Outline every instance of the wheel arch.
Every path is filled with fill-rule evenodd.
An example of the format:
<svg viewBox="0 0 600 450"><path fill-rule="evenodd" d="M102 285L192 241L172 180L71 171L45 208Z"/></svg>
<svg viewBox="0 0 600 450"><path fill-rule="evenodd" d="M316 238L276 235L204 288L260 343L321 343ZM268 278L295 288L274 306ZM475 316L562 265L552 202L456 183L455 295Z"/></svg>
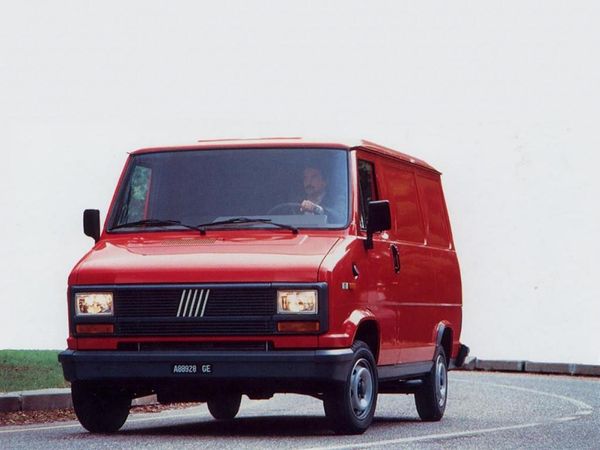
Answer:
<svg viewBox="0 0 600 450"><path fill-rule="evenodd" d="M375 319L371 318L366 318L358 323L354 334L353 341L360 340L366 343L370 348L376 362L378 361L380 348L380 334L379 325Z"/></svg>
<svg viewBox="0 0 600 450"><path fill-rule="evenodd" d="M444 350L446 357L446 361L449 366L452 355L453 337L453 330L449 323L445 322L441 322L436 329L435 336L435 340L436 348L441 346Z"/></svg>

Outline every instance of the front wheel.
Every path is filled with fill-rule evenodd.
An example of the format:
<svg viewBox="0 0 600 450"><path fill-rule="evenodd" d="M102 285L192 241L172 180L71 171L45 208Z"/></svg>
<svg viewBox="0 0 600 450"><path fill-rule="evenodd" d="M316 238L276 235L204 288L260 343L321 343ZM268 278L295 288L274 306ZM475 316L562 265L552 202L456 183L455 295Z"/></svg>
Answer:
<svg viewBox="0 0 600 450"><path fill-rule="evenodd" d="M434 358L434 363L430 373L422 380L423 384L415 394L415 401L417 410L420 418L424 421L440 421L444 414L446 405L448 388L448 374L446 357L443 348L439 347Z"/></svg>
<svg viewBox="0 0 600 450"><path fill-rule="evenodd" d="M326 392L324 398L324 409L334 431L339 434L362 434L371 425L376 407L378 390L378 383L375 360L369 347L363 341L356 341L353 345L354 356L351 367L344 385L335 387Z"/></svg>
<svg viewBox="0 0 600 450"><path fill-rule="evenodd" d="M218 420L233 420L239 411L241 400L241 394L227 394L223 395L217 396L208 400L207 404L209 411L214 418Z"/></svg>
<svg viewBox="0 0 600 450"><path fill-rule="evenodd" d="M129 414L129 410L131 405L131 398L126 394L107 387L104 387L76 382L71 386L73 406L77 417L82 426L89 431L93 433L110 433L118 431L125 422Z"/></svg>

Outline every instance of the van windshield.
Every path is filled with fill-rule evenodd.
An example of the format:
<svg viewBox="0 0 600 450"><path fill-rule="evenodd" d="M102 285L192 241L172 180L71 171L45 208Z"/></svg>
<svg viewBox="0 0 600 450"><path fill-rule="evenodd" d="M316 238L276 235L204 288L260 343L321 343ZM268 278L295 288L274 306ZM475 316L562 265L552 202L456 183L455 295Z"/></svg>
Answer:
<svg viewBox="0 0 600 450"><path fill-rule="evenodd" d="M118 193L116 202L108 222L108 230L124 232L178 228L203 225L211 229L276 228L268 222L300 228L342 228L347 225L349 205L348 156L346 150L328 149L234 149L170 151L133 155Z"/></svg>

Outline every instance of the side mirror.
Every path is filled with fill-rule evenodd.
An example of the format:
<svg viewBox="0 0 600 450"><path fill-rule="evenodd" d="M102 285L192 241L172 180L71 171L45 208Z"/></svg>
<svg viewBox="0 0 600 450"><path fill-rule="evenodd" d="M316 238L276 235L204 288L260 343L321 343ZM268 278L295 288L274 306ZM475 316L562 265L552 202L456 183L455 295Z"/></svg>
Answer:
<svg viewBox="0 0 600 450"><path fill-rule="evenodd" d="M368 205L367 238L365 242L365 249L373 249L373 234L376 232L383 231L391 229L391 217L389 201L387 200L381 200L379 201L370 201Z"/></svg>
<svg viewBox="0 0 600 450"><path fill-rule="evenodd" d="M98 242L100 237L100 214L99 210L95 209L85 209L83 215L83 222L84 234L88 236L93 238L95 242Z"/></svg>

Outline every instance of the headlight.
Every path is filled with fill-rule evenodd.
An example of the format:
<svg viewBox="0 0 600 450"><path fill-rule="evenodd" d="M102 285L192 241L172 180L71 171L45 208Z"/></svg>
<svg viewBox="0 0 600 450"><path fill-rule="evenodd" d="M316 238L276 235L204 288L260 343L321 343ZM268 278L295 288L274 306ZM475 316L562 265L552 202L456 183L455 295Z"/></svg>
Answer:
<svg viewBox="0 0 600 450"><path fill-rule="evenodd" d="M75 307L76 315L113 315L113 293L95 293L75 293Z"/></svg>
<svg viewBox="0 0 600 450"><path fill-rule="evenodd" d="M316 314L318 311L318 296L316 290L306 290L294 291L282 290L277 292L277 307L278 313L285 314Z"/></svg>

